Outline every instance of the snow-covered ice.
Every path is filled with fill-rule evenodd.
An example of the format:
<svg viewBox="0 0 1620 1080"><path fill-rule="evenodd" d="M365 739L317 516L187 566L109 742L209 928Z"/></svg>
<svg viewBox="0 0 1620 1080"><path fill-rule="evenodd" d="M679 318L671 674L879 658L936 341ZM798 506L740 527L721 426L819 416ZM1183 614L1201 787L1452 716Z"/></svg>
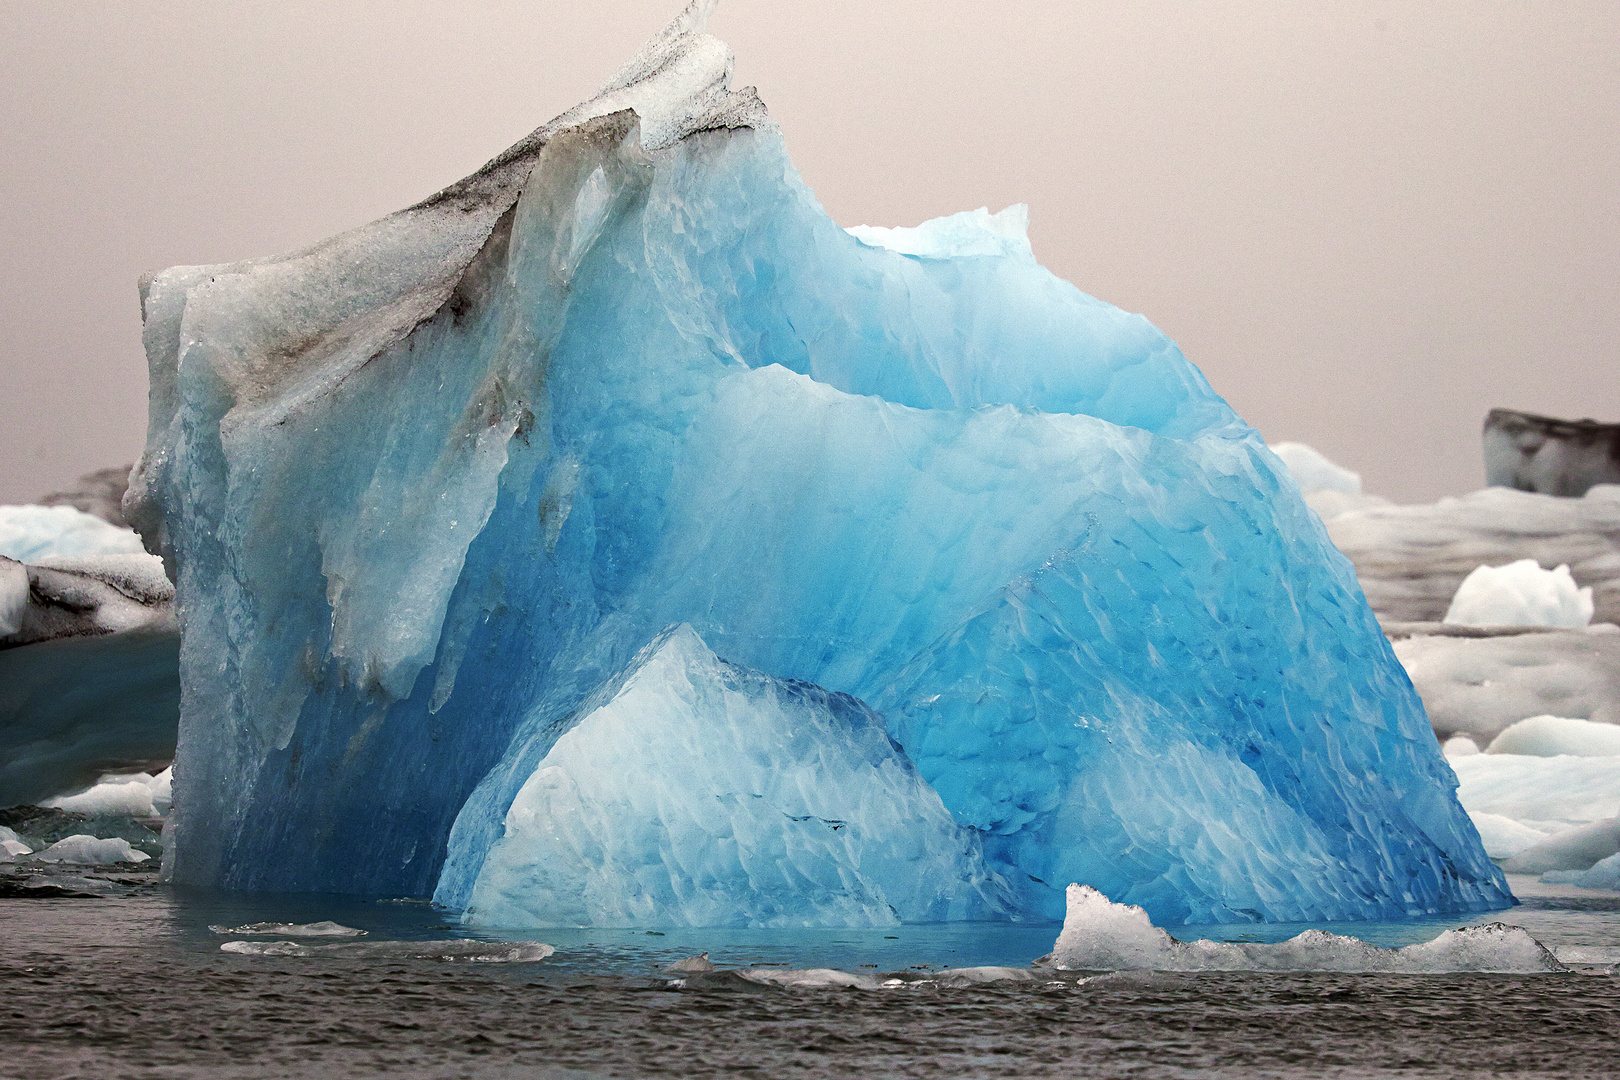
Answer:
<svg viewBox="0 0 1620 1080"><path fill-rule="evenodd" d="M26 563L39 563L56 559L145 553L141 539L133 530L113 525L97 517L68 506L0 505L0 556Z"/></svg>
<svg viewBox="0 0 1620 1080"><path fill-rule="evenodd" d="M1285 467L1153 325L1077 291L1032 260L1018 212L962 216L863 240L835 225L803 184L752 90L729 91L730 50L701 31L708 4L696 3L602 91L456 186L393 216L286 257L164 271L142 287L153 401L147 450L131 479L129 515L174 571L186 614L185 693L167 873L178 883L425 895L463 906L539 763L596 707L591 699L667 627L684 623L736 667L857 699L876 712L958 824L974 830L1028 913L1059 915L1064 881L1092 880L1170 920L1341 918L1495 907L1507 893L1459 805L1421 707L1358 587Z"/></svg>
<svg viewBox="0 0 1620 1080"><path fill-rule="evenodd" d="M120 838L99 838L86 834L75 834L55 842L33 856L37 860L44 862L55 862L85 865L103 865L119 863L140 863L148 860L152 856L133 847L127 840Z"/></svg>
<svg viewBox="0 0 1620 1080"><path fill-rule="evenodd" d="M1464 579L1480 565L1498 566L1528 557L1544 567L1569 566L1576 585L1593 588L1594 618L1602 622L1620 622L1620 485L1597 485L1581 498L1567 498L1495 487L1423 505L1368 507L1326 518L1326 527L1336 546L1351 559L1371 607L1386 622L1440 622Z"/></svg>
<svg viewBox="0 0 1620 1080"><path fill-rule="evenodd" d="M1089 886L1070 884L1065 922L1048 962L1062 970L1257 971L1315 971L1432 974L1459 972L1548 973L1566 970L1553 955L1522 928L1497 924L1447 931L1432 940L1394 950L1313 928L1287 941L1272 944L1176 940L1153 923L1143 908L1111 902L1106 895Z"/></svg>
<svg viewBox="0 0 1620 1080"><path fill-rule="evenodd" d="M1507 872L1536 874L1548 871L1587 870L1599 862L1620 852L1620 818L1610 817L1556 832L1516 852L1502 864Z"/></svg>
<svg viewBox="0 0 1620 1080"><path fill-rule="evenodd" d="M135 817L160 817L169 810L172 769L164 769L155 775L144 773L113 775L102 778L96 784L82 792L50 798L41 802L40 806L91 815L125 815Z"/></svg>
<svg viewBox="0 0 1620 1080"><path fill-rule="evenodd" d="M1492 754L1506 754L1551 757L1566 755L1586 757L1620 757L1620 724L1595 722L1588 720L1547 715L1539 715L1526 718L1507 727L1490 742L1484 752Z"/></svg>
<svg viewBox="0 0 1620 1080"><path fill-rule="evenodd" d="M663 634L594 700L584 717L552 745L519 790L504 819L504 834L484 859L465 910L468 923L502 926L873 926L1004 917L1014 911L1007 887L984 866L978 833L960 827L883 729L882 719L853 698L774 678L717 659L688 625Z"/></svg>
<svg viewBox="0 0 1620 1080"><path fill-rule="evenodd" d="M1394 642L1394 648L1423 700L1433 729L1442 739L1465 733L1481 748L1518 721L1545 715L1588 720L1613 725L1620 722L1620 636L1610 624L1579 630L1553 630L1481 637L1452 636L1439 633L1421 633Z"/></svg>
<svg viewBox="0 0 1620 1080"><path fill-rule="evenodd" d="M1549 570L1542 568L1534 559L1526 558L1498 567L1480 565L1462 581L1443 619L1443 623L1474 626L1508 625L1580 628L1591 624L1594 608L1592 587L1577 587L1566 563Z"/></svg>

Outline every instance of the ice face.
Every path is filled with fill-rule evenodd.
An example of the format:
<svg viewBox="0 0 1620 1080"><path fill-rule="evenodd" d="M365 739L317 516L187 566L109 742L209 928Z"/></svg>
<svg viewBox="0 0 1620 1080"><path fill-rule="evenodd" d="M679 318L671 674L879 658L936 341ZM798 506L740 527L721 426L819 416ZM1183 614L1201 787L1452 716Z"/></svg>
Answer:
<svg viewBox="0 0 1620 1080"><path fill-rule="evenodd" d="M978 834L959 827L886 733L881 718L851 697L774 679L718 660L687 625L658 637L580 722L555 742L519 790L504 819L504 834L485 858L465 913L469 923L500 926L888 926L899 922L999 918L1012 912L1006 887L984 867Z"/></svg>
<svg viewBox="0 0 1620 1080"><path fill-rule="evenodd" d="M723 63L695 10L598 100L540 131L471 179L402 214L286 258L162 273L145 290L153 394L151 440L131 484L131 516L174 567L187 614L182 727L168 874L181 883L422 895L466 905L523 789L556 746L582 771L586 704L668 626L686 623L733 665L858 698L877 710L959 824L984 832L1028 912L1061 914L1063 874L1086 872L1165 918L1332 918L1501 904L1505 887L1458 804L1423 712L1354 582L1283 467L1157 329L1058 280L1033 261L1007 214L921 226L932 255L910 254L852 236L826 218L751 96L723 90Z"/></svg>

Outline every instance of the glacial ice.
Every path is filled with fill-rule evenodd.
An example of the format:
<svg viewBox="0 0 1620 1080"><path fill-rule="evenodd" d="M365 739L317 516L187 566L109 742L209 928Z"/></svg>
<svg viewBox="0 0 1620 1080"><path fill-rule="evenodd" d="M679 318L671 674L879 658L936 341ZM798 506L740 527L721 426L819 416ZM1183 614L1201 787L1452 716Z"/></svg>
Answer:
<svg viewBox="0 0 1620 1080"><path fill-rule="evenodd" d="M113 525L99 518L69 506L0 505L0 555L20 562L39 563L56 559L144 553L141 539L134 531Z"/></svg>
<svg viewBox="0 0 1620 1080"><path fill-rule="evenodd" d="M165 874L178 883L425 896L464 908L539 834L520 815L554 752L573 776L608 780L617 765L596 742L600 689L633 677L637 655L669 627L686 624L734 669L881 715L917 771L893 767L892 805L919 807L918 776L982 845L1027 914L1059 916L1064 881L1090 880L1168 920L1345 918L1500 907L1508 893L1464 813L1417 698L1342 560L1281 463L1150 323L1083 294L1033 261L1018 209L854 236L832 223L799 178L753 90L729 91L730 51L703 32L700 1L594 98L439 195L379 222L286 257L164 271L142 286L152 384L149 443L130 486L130 517L174 571L187 618L181 668L186 692ZM635 798L688 799L683 776L644 762ZM720 775L730 766L691 724L690 773ZM925 849L938 819L921 814L893 843ZM756 695L733 731L755 739L767 714ZM695 845L710 817L689 815L673 843ZM845 856L832 847L806 877L825 882Z"/></svg>
<svg viewBox="0 0 1620 1080"><path fill-rule="evenodd" d="M1620 724L1620 634L1612 624L1600 624L1580 630L1552 630L1474 637L1421 633L1394 642L1394 649L1422 698L1435 732L1443 739L1464 733L1482 748L1508 728L1525 719L1545 715L1586 720L1611 725Z"/></svg>
<svg viewBox="0 0 1620 1080"><path fill-rule="evenodd" d="M1506 728L1490 742L1484 752L1492 754L1510 754L1550 757L1569 755L1585 757L1620 757L1620 725L1547 715L1538 715L1519 721Z"/></svg>
<svg viewBox="0 0 1620 1080"><path fill-rule="evenodd" d="M208 927L213 933L224 935L272 935L290 937L339 937L348 938L366 936L367 931L343 925L330 920L324 920L313 923L298 924L263 922L233 927L214 925Z"/></svg>
<svg viewBox="0 0 1620 1080"><path fill-rule="evenodd" d="M43 807L90 815L116 815L136 817L156 817L167 813L171 803L172 769L164 769L156 774L140 773L105 776L89 788L77 793L53 797L38 803Z"/></svg>
<svg viewBox="0 0 1620 1080"><path fill-rule="evenodd" d="M443 940L406 941L345 942L315 945L292 941L263 942L245 941L230 941L220 944L220 951L249 956L313 958L331 958L386 962L416 959L456 963L524 963L544 960L555 953L554 946L539 942L488 942L469 940L444 941Z"/></svg>
<svg viewBox="0 0 1620 1080"><path fill-rule="evenodd" d="M1362 479L1359 474L1338 464L1307 444L1295 442L1270 443L1270 448L1288 469L1306 502L1324 521L1349 511L1391 505L1388 499L1362 492Z"/></svg>
<svg viewBox="0 0 1620 1080"><path fill-rule="evenodd" d="M1089 886L1070 884L1067 894L1067 910L1063 927L1048 962L1060 970L1259 971L1311 971L1425 974L1461 972L1552 973L1567 970L1550 952L1522 928L1499 923L1442 932L1436 939L1395 949L1381 947L1350 937L1312 929L1279 944L1176 940L1155 924L1141 907L1111 902L1106 895Z"/></svg>
<svg viewBox="0 0 1620 1080"><path fill-rule="evenodd" d="M1620 852L1606 858L1585 870L1562 870L1548 871L1541 876L1541 880L1548 883L1569 884L1587 888L1597 889L1620 890Z"/></svg>
<svg viewBox="0 0 1620 1080"><path fill-rule="evenodd" d="M884 730L882 718L853 698L751 672L717 658L685 624L655 639L622 676L591 698L580 721L553 744L515 796L504 820L504 834L487 855L466 906L466 922L494 926L873 926L1005 917L1013 910L1005 884L984 867L978 834L959 826Z"/></svg>
<svg viewBox="0 0 1620 1080"><path fill-rule="evenodd" d="M32 857L42 862L55 862L85 865L104 865L120 863L139 863L151 859L150 855L134 847L125 838L100 838L85 834L75 834L55 842Z"/></svg>
<svg viewBox="0 0 1620 1080"><path fill-rule="evenodd" d="M1475 626L1506 625L1582 628L1591 623L1594 610L1592 587L1577 587L1566 563L1551 570L1543 569L1535 559L1526 558L1498 567L1480 565L1461 582L1442 623Z"/></svg>

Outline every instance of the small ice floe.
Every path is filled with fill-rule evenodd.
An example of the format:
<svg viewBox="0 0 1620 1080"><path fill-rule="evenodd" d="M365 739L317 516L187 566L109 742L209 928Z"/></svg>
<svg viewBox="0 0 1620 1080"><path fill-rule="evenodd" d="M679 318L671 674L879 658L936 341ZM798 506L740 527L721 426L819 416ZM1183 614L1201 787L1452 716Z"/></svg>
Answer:
<svg viewBox="0 0 1620 1080"><path fill-rule="evenodd" d="M344 938L365 936L367 931L342 925L329 920L303 924L262 922L233 927L212 924L209 929L216 934L227 935L272 935L288 937L340 937Z"/></svg>
<svg viewBox="0 0 1620 1080"><path fill-rule="evenodd" d="M1567 971L1548 950L1521 928L1497 923L1444 932L1435 939L1397 949L1378 947L1354 938L1313 929L1287 941L1273 944L1230 943L1209 941L1180 942L1153 924L1142 907L1114 903L1093 887L1071 884L1068 889L1066 922L1047 963L1061 970L1255 971L1325 971L1355 973L1437 974L1459 972L1535 973Z"/></svg>
<svg viewBox="0 0 1620 1080"><path fill-rule="evenodd" d="M1579 628L1590 624L1594 614L1593 587L1577 587L1568 565L1561 564L1552 570L1544 570L1535 559L1526 558L1498 567L1480 565L1461 582L1442 621L1447 624L1478 626L1507 625Z"/></svg>
<svg viewBox="0 0 1620 1080"><path fill-rule="evenodd" d="M0 862L6 862L13 861L19 856L31 854L33 849L21 840L16 832L8 827L0 826Z"/></svg>
<svg viewBox="0 0 1620 1080"><path fill-rule="evenodd" d="M172 768L166 768L154 776L145 772L105 776L90 788L76 794L50 798L40 803L42 807L96 816L160 817L168 812L172 800L171 789Z"/></svg>
<svg viewBox="0 0 1620 1080"><path fill-rule="evenodd" d="M1537 715L1513 723L1494 738L1483 752L1494 755L1606 757L1620 756L1620 725L1551 715Z"/></svg>
<svg viewBox="0 0 1620 1080"><path fill-rule="evenodd" d="M128 841L121 838L110 838L104 839L84 834L75 834L57 841L35 855L36 859L45 862L69 863L80 865L106 865L120 863L140 863L149 860L151 856L131 845Z"/></svg>
<svg viewBox="0 0 1620 1080"><path fill-rule="evenodd" d="M1541 875L1541 881L1547 883L1566 884L1595 889L1620 890L1620 853L1616 853L1601 860L1586 870L1555 870L1546 872Z"/></svg>
<svg viewBox="0 0 1620 1080"><path fill-rule="evenodd" d="M663 969L666 973L677 974L704 973L716 971L717 967L710 961L708 951L672 963Z"/></svg>
<svg viewBox="0 0 1620 1080"><path fill-rule="evenodd" d="M555 952L553 945L537 942L488 942L464 940L398 941L349 942L315 945L291 941L262 942L230 941L221 944L220 951L242 955L270 957L331 958L382 961L419 959L451 962L490 963L518 963L544 960Z"/></svg>

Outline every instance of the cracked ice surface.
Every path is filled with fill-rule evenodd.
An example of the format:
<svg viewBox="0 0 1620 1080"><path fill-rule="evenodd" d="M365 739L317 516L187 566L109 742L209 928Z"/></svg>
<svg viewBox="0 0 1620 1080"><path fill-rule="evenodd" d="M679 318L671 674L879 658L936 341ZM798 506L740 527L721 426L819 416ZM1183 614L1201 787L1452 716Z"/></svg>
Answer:
<svg viewBox="0 0 1620 1080"><path fill-rule="evenodd" d="M403 213L289 257L161 273L145 287L153 409L149 446L132 482L133 517L174 567L188 618L182 668L186 692L168 873L176 882L423 895L463 907L535 769L586 716L597 689L625 678L648 643L683 622L732 665L854 697L876 709L958 824L978 831L1027 913L1061 915L1063 881L1088 880L1164 919L1345 918L1499 906L1506 888L1461 809L1421 707L1354 581L1283 467L1157 329L1052 277L1011 234L1021 215L964 215L894 235L857 238L832 223L802 183L752 92L724 90L730 53L702 33L697 4L599 98L542 129L473 177ZM705 719L694 712L685 733L704 768ZM657 774L677 800L685 774Z"/></svg>

